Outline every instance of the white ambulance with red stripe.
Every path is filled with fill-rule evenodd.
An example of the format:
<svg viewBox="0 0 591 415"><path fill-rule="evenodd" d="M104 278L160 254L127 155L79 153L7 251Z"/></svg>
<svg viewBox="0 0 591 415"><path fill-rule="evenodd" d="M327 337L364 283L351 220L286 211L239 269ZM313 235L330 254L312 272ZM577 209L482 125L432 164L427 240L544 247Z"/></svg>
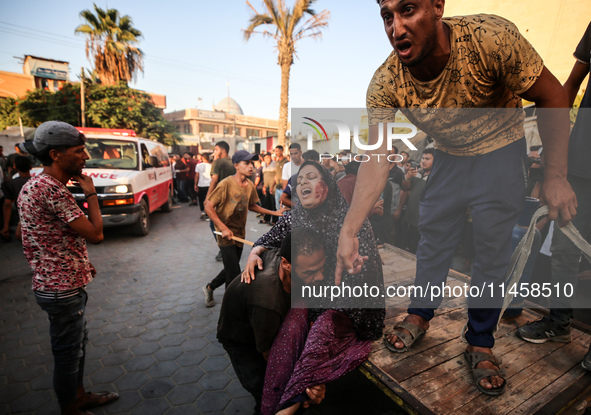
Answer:
<svg viewBox="0 0 591 415"><path fill-rule="evenodd" d="M159 208L168 213L173 209L173 189L172 168L167 150L163 144L136 136L133 130L76 127L87 138L86 147L90 156L83 173L92 178L95 186L105 227L125 225L131 225L133 233L139 236L148 235L150 228L150 214ZM87 204L81 188L72 183L68 183L68 187L72 192L81 208L86 212Z"/></svg>

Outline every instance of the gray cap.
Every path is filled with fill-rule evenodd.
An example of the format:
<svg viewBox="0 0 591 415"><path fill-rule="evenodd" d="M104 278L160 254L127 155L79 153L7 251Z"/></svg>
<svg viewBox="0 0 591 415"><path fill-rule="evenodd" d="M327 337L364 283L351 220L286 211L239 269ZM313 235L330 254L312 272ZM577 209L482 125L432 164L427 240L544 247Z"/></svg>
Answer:
<svg viewBox="0 0 591 415"><path fill-rule="evenodd" d="M258 160L259 158L257 154L252 154L245 150L238 150L232 157L232 163L236 164L242 161Z"/></svg>
<svg viewBox="0 0 591 415"><path fill-rule="evenodd" d="M41 152L49 147L64 146L74 146L83 145L85 142L85 136L81 133L73 126L67 123L59 121L49 121L40 125L36 130L33 140L19 144L19 148L24 151L34 155Z"/></svg>

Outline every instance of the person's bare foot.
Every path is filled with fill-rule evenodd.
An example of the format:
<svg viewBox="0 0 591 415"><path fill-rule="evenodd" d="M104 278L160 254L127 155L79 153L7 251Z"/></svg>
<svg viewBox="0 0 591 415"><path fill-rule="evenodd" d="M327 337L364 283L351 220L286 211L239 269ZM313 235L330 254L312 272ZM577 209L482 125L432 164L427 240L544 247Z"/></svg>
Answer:
<svg viewBox="0 0 591 415"><path fill-rule="evenodd" d="M412 324L419 327L424 330L427 331L429 327L429 322L423 318L417 315L413 314L408 314L403 321L407 323ZM405 347L404 343L399 339L399 336L393 333L386 336L387 341L391 344L397 349L401 349ZM395 331L400 331L410 335L412 334L408 330L399 327Z"/></svg>
<svg viewBox="0 0 591 415"><path fill-rule="evenodd" d="M496 389L501 387L505 381L501 376L495 376L484 377L480 382L481 386L486 389ZM487 369L496 370L501 368L490 361L480 361L476 366L477 369ZM491 348L473 346L469 345L466 350L470 353L477 352L484 353L493 354Z"/></svg>

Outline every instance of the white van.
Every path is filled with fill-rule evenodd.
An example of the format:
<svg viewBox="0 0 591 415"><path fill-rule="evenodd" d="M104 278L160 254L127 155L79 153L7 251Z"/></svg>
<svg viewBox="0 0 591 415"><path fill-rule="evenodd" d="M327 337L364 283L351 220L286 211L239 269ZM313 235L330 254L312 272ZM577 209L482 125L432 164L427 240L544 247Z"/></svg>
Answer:
<svg viewBox="0 0 591 415"><path fill-rule="evenodd" d="M171 212L173 205L173 192L172 169L166 147L158 142L138 137L133 130L75 127L86 136L86 147L90 156L83 173L92 178L95 186L103 219L103 227L126 225L132 225L132 231L135 235L144 236L148 234L150 229L149 214L160 208L166 212ZM86 212L87 204L81 188L70 182L67 187L71 190L81 208Z"/></svg>

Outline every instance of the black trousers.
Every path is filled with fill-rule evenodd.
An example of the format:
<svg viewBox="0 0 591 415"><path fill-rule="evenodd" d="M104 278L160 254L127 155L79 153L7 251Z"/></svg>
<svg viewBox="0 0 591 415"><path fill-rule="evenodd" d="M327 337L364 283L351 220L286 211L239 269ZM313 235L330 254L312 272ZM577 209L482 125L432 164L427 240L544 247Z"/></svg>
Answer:
<svg viewBox="0 0 591 415"><path fill-rule="evenodd" d="M273 211L277 210L275 203L275 192L273 188L266 187L266 195L264 195L264 199L262 203L262 207L269 210ZM264 221L269 222L276 223L277 219L275 216L269 215L268 214L264 216Z"/></svg>
<svg viewBox="0 0 591 415"><path fill-rule="evenodd" d="M205 200L209 187L198 187L198 198L199 206L201 210L201 212L204 212L204 204Z"/></svg>
<svg viewBox="0 0 591 415"><path fill-rule="evenodd" d="M235 278L241 273L240 260L243 248L235 245L228 246L220 246L220 250L222 254L222 259L224 267L220 272L209 284L210 289L214 290L223 284L227 287L232 281Z"/></svg>
<svg viewBox="0 0 591 415"><path fill-rule="evenodd" d="M187 179L185 182L185 190L188 196L191 201L197 201L197 194L195 190L194 189L194 179Z"/></svg>
<svg viewBox="0 0 591 415"><path fill-rule="evenodd" d="M240 382L244 389L251 393L255 400L256 404L254 411L256 414L260 413L261 404L263 392L264 382L267 363L262 354L256 350L254 345L250 346L229 344L226 342L222 342L222 345L228 354L235 372Z"/></svg>

